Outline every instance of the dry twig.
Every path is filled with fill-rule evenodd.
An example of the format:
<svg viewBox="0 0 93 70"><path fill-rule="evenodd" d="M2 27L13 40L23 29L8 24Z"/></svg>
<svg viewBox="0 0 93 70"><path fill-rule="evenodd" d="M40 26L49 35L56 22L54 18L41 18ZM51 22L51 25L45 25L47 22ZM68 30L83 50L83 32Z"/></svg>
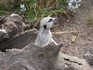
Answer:
<svg viewBox="0 0 93 70"><path fill-rule="evenodd" d="M59 34L70 33L77 33L82 31L61 31L59 32L52 32L52 34Z"/></svg>

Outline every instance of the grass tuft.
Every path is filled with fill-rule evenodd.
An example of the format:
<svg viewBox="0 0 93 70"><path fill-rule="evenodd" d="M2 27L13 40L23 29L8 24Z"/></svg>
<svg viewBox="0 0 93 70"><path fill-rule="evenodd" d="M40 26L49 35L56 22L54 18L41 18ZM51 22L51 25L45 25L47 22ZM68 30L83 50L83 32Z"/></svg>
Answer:
<svg viewBox="0 0 93 70"><path fill-rule="evenodd" d="M66 0L21 0L23 1L19 0L15 0L14 2L10 2L7 4L0 4L0 15L3 15L9 13L7 12L13 13L11 12L18 13L21 11L20 5L23 4L25 4L26 8L26 11L24 13L29 23L31 23L36 20L40 18L40 17L49 16L57 15L59 13L64 13L64 9L66 8L67 4Z"/></svg>

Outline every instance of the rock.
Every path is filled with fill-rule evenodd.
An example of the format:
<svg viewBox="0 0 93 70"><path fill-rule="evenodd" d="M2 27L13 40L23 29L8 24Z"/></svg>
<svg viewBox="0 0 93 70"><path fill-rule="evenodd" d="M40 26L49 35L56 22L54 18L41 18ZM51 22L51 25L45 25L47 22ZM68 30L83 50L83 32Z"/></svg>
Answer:
<svg viewBox="0 0 93 70"><path fill-rule="evenodd" d="M6 29L0 29L0 42L2 42L4 40L9 38L6 31L4 30Z"/></svg>
<svg viewBox="0 0 93 70"><path fill-rule="evenodd" d="M3 70L56 70L54 68L54 64L55 64L58 53L62 45L61 44L58 46L53 46L49 45L43 48L38 47L33 44L30 44L21 50L18 49L10 50L5 53L0 53L0 69Z"/></svg>
<svg viewBox="0 0 93 70"><path fill-rule="evenodd" d="M57 46L53 46L49 45L43 48L36 46L33 44L29 44L29 45L20 50L21 49L14 49L10 50L12 49L6 51L6 53L1 53L0 51L0 69L3 70L93 70L89 65L84 59L80 59L76 57L67 55L62 53L60 50L60 49L62 46L62 44L61 44Z"/></svg>
<svg viewBox="0 0 93 70"><path fill-rule="evenodd" d="M17 14L13 14L15 13L12 14L8 17L5 18L6 21L3 25L2 23L2 28L4 28L8 34L10 38L11 38L17 34L23 32L26 26L27 25L23 22L22 21L22 17Z"/></svg>
<svg viewBox="0 0 93 70"><path fill-rule="evenodd" d="M18 62L12 65L8 68L5 70L28 70L26 69L31 70L37 70L35 68L30 65L26 63L20 62Z"/></svg>
<svg viewBox="0 0 93 70"><path fill-rule="evenodd" d="M34 43L35 40L37 35L37 30L35 29L32 29L28 30L17 35L10 39L5 43L7 44L6 47L7 49L16 48L21 49L28 45L28 44L33 43Z"/></svg>
<svg viewBox="0 0 93 70"><path fill-rule="evenodd" d="M92 66L93 66L93 48L91 48L88 50L89 51L84 54L84 60L85 58L87 62Z"/></svg>
<svg viewBox="0 0 93 70"><path fill-rule="evenodd" d="M1 25L5 23L6 22L5 17L6 16L0 16L0 27L1 29Z"/></svg>
<svg viewBox="0 0 93 70"><path fill-rule="evenodd" d="M59 67L56 67L60 70L93 70L89 64L87 63L85 59L80 59L74 56L71 56L64 54L60 51L57 59L57 66Z"/></svg>
<svg viewBox="0 0 93 70"><path fill-rule="evenodd" d="M25 28L27 28L27 26L23 21L22 17L20 15L16 14L12 13L14 14L9 15L11 16L4 17L0 17L0 50L3 51L6 49L7 44L6 44L8 40L9 40L13 37L18 34L20 34L20 33L25 31ZM9 42L9 44L10 44L10 43ZM11 46L10 45L10 47L11 47Z"/></svg>
<svg viewBox="0 0 93 70"><path fill-rule="evenodd" d="M7 34L9 38L11 38L17 34L23 32L25 30L26 24L23 22L22 17L17 14L13 14L15 13L11 14L10 16L6 17L1 17L0 20L0 29L1 27L0 32L2 32L3 30L3 32ZM0 34L0 36L1 36L1 35ZM2 30L2 31L1 31L1 30Z"/></svg>

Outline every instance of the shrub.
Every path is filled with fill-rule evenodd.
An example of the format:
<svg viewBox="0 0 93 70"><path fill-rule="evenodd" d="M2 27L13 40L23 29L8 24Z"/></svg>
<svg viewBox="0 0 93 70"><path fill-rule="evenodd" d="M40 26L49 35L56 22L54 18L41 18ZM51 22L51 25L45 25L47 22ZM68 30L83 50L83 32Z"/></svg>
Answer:
<svg viewBox="0 0 93 70"><path fill-rule="evenodd" d="M67 4L66 0L14 0L14 3L13 0L11 1L13 2L8 3L8 5L10 9L7 8L7 6L0 4L0 10L2 11L6 11L13 12L17 13L21 11L20 5L23 4L26 6L26 11L24 11L24 13L29 23L31 23L41 17L47 16L51 16L56 15L59 13L64 13L64 9L66 8Z"/></svg>

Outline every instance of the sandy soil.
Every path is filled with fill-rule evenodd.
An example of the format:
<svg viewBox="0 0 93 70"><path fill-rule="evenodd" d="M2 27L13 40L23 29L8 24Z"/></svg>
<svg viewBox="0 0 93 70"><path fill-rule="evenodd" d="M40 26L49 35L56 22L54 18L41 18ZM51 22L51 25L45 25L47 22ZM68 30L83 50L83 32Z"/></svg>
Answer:
<svg viewBox="0 0 93 70"><path fill-rule="evenodd" d="M64 17L64 15L59 15L60 18L59 21L60 22L56 28L53 29L56 31L60 31L64 32L65 31L69 31L69 32L68 32L60 34L57 35L57 33L55 36L62 41L62 42L64 46L65 47L62 47L61 51L64 53L74 56L76 56L80 58L82 58L84 53L86 53L90 47L91 48L93 45L93 0L82 0L81 7L78 9L76 11L73 15L75 16L71 19L67 18L69 17ZM78 32L72 32L71 34L70 30L71 31L75 30L73 31L80 31Z"/></svg>

